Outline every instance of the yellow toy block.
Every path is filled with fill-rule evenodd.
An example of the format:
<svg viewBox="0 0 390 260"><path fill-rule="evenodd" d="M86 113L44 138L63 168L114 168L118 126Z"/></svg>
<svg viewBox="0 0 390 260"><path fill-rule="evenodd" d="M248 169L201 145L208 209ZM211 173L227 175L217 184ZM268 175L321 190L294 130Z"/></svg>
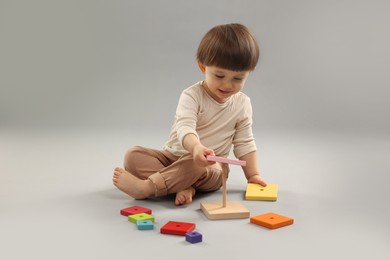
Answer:
<svg viewBox="0 0 390 260"><path fill-rule="evenodd" d="M261 186L260 184L248 183L247 186L245 197L246 200L260 200L271 201L275 201L277 200L278 190L278 185L276 184L269 184L268 183L266 187Z"/></svg>

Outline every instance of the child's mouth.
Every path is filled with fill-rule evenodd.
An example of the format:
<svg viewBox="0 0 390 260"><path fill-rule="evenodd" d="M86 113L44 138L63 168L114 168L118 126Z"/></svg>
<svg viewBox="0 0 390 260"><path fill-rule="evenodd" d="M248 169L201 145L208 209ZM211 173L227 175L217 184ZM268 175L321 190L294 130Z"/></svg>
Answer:
<svg viewBox="0 0 390 260"><path fill-rule="evenodd" d="M220 89L218 90L223 94L228 94L232 92L230 91L228 91Z"/></svg>

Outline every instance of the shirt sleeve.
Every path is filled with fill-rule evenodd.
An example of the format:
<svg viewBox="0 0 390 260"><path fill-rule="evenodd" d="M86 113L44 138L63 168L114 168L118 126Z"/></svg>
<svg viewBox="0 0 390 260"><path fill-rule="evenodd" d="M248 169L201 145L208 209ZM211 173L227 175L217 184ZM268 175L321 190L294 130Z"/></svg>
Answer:
<svg viewBox="0 0 390 260"><path fill-rule="evenodd" d="M249 153L257 150L255 141L252 130L252 108L249 97L245 104L243 112L243 116L240 121L236 125L236 130L233 139L233 143L234 147L233 150L235 157L239 158Z"/></svg>
<svg viewBox="0 0 390 260"><path fill-rule="evenodd" d="M177 136L179 143L183 146L184 137L189 134L194 134L199 140L199 137L196 131L197 118L199 107L199 102L195 95L189 91L184 91L181 95L179 101L176 111L175 119L176 123L176 128Z"/></svg>

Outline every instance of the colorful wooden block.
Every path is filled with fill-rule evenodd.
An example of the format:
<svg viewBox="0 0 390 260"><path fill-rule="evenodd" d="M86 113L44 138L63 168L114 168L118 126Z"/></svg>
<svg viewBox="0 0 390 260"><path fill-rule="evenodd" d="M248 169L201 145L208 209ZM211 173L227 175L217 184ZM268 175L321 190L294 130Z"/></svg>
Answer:
<svg viewBox="0 0 390 260"><path fill-rule="evenodd" d="M141 213L152 214L152 210L150 209L139 206L133 206L121 210L120 213L122 215L127 216Z"/></svg>
<svg viewBox="0 0 390 260"><path fill-rule="evenodd" d="M245 197L246 200L260 200L271 201L275 201L277 200L278 190L278 185L276 184L269 184L268 183L266 187L261 186L260 184L248 183L247 185Z"/></svg>
<svg viewBox="0 0 390 260"><path fill-rule="evenodd" d="M185 234L186 238L186 242L187 241L191 243L197 243L202 242L202 234L198 232L194 231L193 232L189 232Z"/></svg>
<svg viewBox="0 0 390 260"><path fill-rule="evenodd" d="M153 221L149 220L140 220L136 222L137 226L137 229L140 230L152 230L154 227Z"/></svg>
<svg viewBox="0 0 390 260"><path fill-rule="evenodd" d="M244 166L246 165L246 161L232 159L216 156L207 156L207 160L212 161L224 163L228 164L232 164L237 165Z"/></svg>
<svg viewBox="0 0 390 260"><path fill-rule="evenodd" d="M184 222L168 221L165 225L161 227L160 232L160 233L164 234L168 234L185 236L185 234L194 230L196 225L193 223Z"/></svg>
<svg viewBox="0 0 390 260"><path fill-rule="evenodd" d="M270 229L274 229L293 224L294 220L291 218L284 216L271 212L268 213L256 216L250 218L250 222Z"/></svg>
<svg viewBox="0 0 390 260"><path fill-rule="evenodd" d="M138 213L140 214L129 215L128 218L129 221L136 224L138 222L136 221L151 220L153 223L154 221L154 216L144 213Z"/></svg>
<svg viewBox="0 0 390 260"><path fill-rule="evenodd" d="M201 209L204 214L211 220L230 219L249 218L250 214L249 210L243 205L242 204L238 202L230 201L231 202L226 202L226 207L223 207L223 203L221 202L202 202L201 205Z"/></svg>

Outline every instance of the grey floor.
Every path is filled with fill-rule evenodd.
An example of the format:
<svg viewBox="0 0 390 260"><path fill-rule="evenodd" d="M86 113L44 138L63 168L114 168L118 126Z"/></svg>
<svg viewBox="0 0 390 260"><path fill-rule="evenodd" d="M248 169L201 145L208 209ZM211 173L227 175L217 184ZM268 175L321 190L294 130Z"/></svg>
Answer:
<svg viewBox="0 0 390 260"><path fill-rule="evenodd" d="M121 164L123 153L127 146L139 144L152 147L159 147L163 144L165 135L160 133L82 130L78 131L20 131L2 129L0 136L0 188L0 259L125 259L154 257L158 259L208 259L212 257L275 259L341 259L390 259L390 212L388 187L390 167L389 161L390 141L389 136L291 132L256 133L259 150L259 159L265 179L270 183L279 183L279 196L277 202L244 201L245 181L240 168L233 166L228 182L228 200L242 202L250 211L252 216L272 211L296 219L293 225L274 230L269 230L249 223L249 219L222 220L214 221L208 220L199 209L200 201L218 201L221 197L221 192L197 196L190 206L174 207L172 197L150 200L135 201L118 191L111 183L111 172L114 167ZM192 222L196 224L196 230L203 234L203 242L196 244L187 243L183 237L159 234L159 228L169 220ZM135 225L119 214L119 210L133 205L138 205L151 208L156 219L155 229L150 231L137 231Z"/></svg>
<svg viewBox="0 0 390 260"><path fill-rule="evenodd" d="M94 1L0 0L0 260L145 259L229 259L370 260L390 259L390 205L389 201L390 165L390 79L389 75L390 53L390 1L231 0L161 1ZM192 205L175 208L172 197L137 202L118 191L111 182L113 168L122 164L122 157L127 147L135 145L162 147L171 125L179 96L183 89L204 78L196 66L195 55L200 38L213 26L233 22L243 23L253 31L260 44L261 54L260 62L245 86L244 92L251 97L254 114L254 126L263 177L270 183L279 183L279 196L276 202L244 201L246 181L239 167L233 167L228 181L228 200L242 202L254 216L271 211L296 219L293 225L275 230L269 230L249 223L249 219L209 221L199 209L200 202L221 200L221 191L196 197ZM205 238L201 244L188 244L182 237L159 234L159 228L170 220L194 222ZM120 209L137 204L151 208L156 219L155 230L139 231L119 213ZM121 129L101 129L107 126Z"/></svg>

